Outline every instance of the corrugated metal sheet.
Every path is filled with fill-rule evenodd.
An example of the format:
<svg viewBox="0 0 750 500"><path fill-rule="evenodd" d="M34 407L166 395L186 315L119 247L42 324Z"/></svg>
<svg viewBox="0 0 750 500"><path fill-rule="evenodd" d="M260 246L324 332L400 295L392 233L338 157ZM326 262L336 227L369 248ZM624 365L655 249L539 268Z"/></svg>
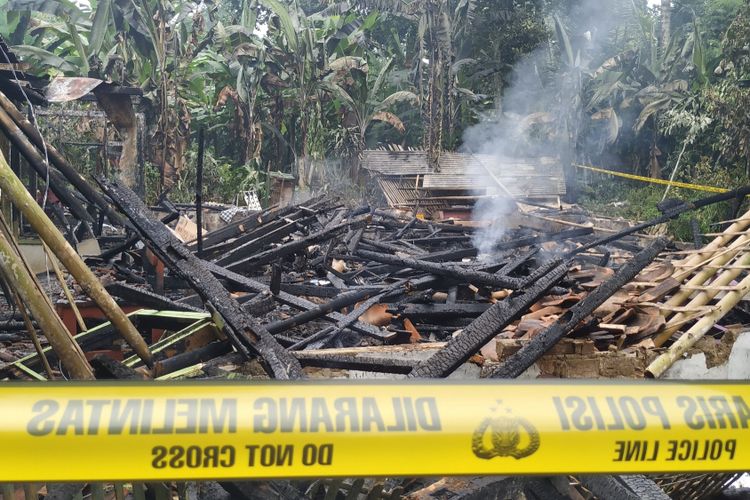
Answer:
<svg viewBox="0 0 750 500"><path fill-rule="evenodd" d="M363 152L361 167L375 173L388 176L415 176L419 174L426 174L431 172L428 164L426 151L396 151L374 150L367 150Z"/></svg>

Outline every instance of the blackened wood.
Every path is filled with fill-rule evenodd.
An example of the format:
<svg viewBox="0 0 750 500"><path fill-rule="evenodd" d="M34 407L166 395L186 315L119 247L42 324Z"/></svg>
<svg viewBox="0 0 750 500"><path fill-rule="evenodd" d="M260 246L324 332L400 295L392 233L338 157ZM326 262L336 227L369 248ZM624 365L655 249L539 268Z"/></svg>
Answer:
<svg viewBox="0 0 750 500"><path fill-rule="evenodd" d="M391 285L377 294L360 303L353 310L336 322L336 324L318 332L307 338L293 345L288 349L295 350L306 348L318 348L326 345L338 337L341 332L356 322L358 318L364 314L369 308L378 303L385 297L394 298L404 293L405 289L404 285L407 281L403 280ZM397 335L391 331L391 336Z"/></svg>
<svg viewBox="0 0 750 500"><path fill-rule="evenodd" d="M396 253L398 252L414 254L415 253L414 249L402 246L395 244L376 241L368 238L363 238L362 243L374 248L375 249L384 250L391 253ZM424 254L424 251L420 251L419 254Z"/></svg>
<svg viewBox="0 0 750 500"><path fill-rule="evenodd" d="M519 376L576 327L582 321L610 297L630 281L658 255L670 241L665 238L658 238L650 245L617 271L614 276L594 290L588 296L568 310L555 323L536 336L492 372L490 376L494 378L514 378Z"/></svg>
<svg viewBox="0 0 750 500"><path fill-rule="evenodd" d="M330 301L286 319L266 324L266 329L273 334L280 333L326 315L332 312L337 311L368 298L380 292L381 288L370 288L341 294L337 297Z"/></svg>
<svg viewBox="0 0 750 500"><path fill-rule="evenodd" d="M452 249L436 252L434 252L419 256L419 260L438 262L459 261L465 258L477 257L478 252L476 248L453 248Z"/></svg>
<svg viewBox="0 0 750 500"><path fill-rule="evenodd" d="M280 292L281 288L282 270L281 264L277 262L272 265L272 274L271 278L270 287L271 294L276 295Z"/></svg>
<svg viewBox="0 0 750 500"><path fill-rule="evenodd" d="M536 283L521 292L517 292L507 299L497 302L478 318L465 328L461 334L449 340L445 347L426 360L420 363L407 377L412 378L437 378L446 377L466 361L504 328L517 319L525 312L554 285L564 277L567 272L567 264L561 264L550 271Z"/></svg>
<svg viewBox="0 0 750 500"><path fill-rule="evenodd" d="M444 223L428 222L414 218L409 221L405 221L383 210L375 210L374 215L382 217L381 223L385 226L393 228L397 230L402 229L404 224L412 224L412 227L425 229L440 230L444 232L461 233L472 233L477 229L473 227Z"/></svg>
<svg viewBox="0 0 750 500"><path fill-rule="evenodd" d="M223 243L232 238L240 238L258 227L269 223L282 217L288 217L292 219L298 218L304 215L316 214L318 210L327 210L326 206L327 202L321 197L317 197L305 202L305 206L297 206L291 205L279 208L274 208L261 212L257 212L209 233L204 238L204 252L214 251L216 247L222 247ZM298 212L301 214L297 216L293 215Z"/></svg>
<svg viewBox="0 0 750 500"><path fill-rule="evenodd" d="M265 284L251 278L246 277L217 265L204 261L205 267L216 276L229 282L245 290L259 293L266 291L270 293L270 287ZM300 310L307 310L317 307L317 304L300 297L281 291L278 295L274 296L276 300L283 304L288 305ZM359 333L382 340L390 339L393 335L389 332L380 329L371 325L356 321L351 324L351 328ZM324 317L327 321L336 322L345 318L342 314L335 312L331 312Z"/></svg>
<svg viewBox="0 0 750 500"><path fill-rule="evenodd" d="M105 286L106 290L112 295L125 300L132 304L160 310L204 312L204 310L182 303L174 301L162 295L144 289L120 282L116 282Z"/></svg>
<svg viewBox="0 0 750 500"><path fill-rule="evenodd" d="M275 309L275 304L273 295L267 292L263 292L257 294L253 297L243 302L244 296L237 300L242 304L243 309L249 314L256 316L261 316L266 314Z"/></svg>
<svg viewBox="0 0 750 500"><path fill-rule="evenodd" d="M527 246L538 245L545 242L557 241L579 237L592 234L594 229L586 226L586 228L578 228L569 230L565 230L557 233L547 233L537 236L521 238L516 238L496 244L493 248L496 250L505 250L519 248Z"/></svg>
<svg viewBox="0 0 750 500"><path fill-rule="evenodd" d="M526 253L521 254L514 258L502 267L497 273L503 275L508 275L512 273L518 269L532 257L538 253L539 249L535 248L530 251Z"/></svg>
<svg viewBox="0 0 750 500"><path fill-rule="evenodd" d="M387 358L369 359L362 357L356 357L337 354L328 354L325 352L295 351L293 355L297 358L304 367L313 367L337 369L354 370L369 372L400 374L408 374L413 368L413 363L408 360L397 358Z"/></svg>
<svg viewBox="0 0 750 500"><path fill-rule="evenodd" d="M448 303L444 304L408 304L398 308L398 313L411 319L430 322L440 322L441 319L450 319L464 317L477 317L484 313L492 304L487 303Z"/></svg>
<svg viewBox="0 0 750 500"><path fill-rule="evenodd" d="M362 239L365 229L364 227L363 227L356 230L350 231L351 235L347 240L347 246L349 253L355 252Z"/></svg>
<svg viewBox="0 0 750 500"><path fill-rule="evenodd" d="M366 224L370 216L366 215L330 227L304 237L279 246L279 247L262 252L224 266L228 269L235 271L241 270L245 271L251 269L270 263L282 258L305 250L312 245L327 241L348 229L361 227Z"/></svg>
<svg viewBox="0 0 750 500"><path fill-rule="evenodd" d="M393 239L398 240L404 235L406 231L408 231L411 227L415 225L418 219L414 216L411 220L395 233Z"/></svg>
<svg viewBox="0 0 750 500"><path fill-rule="evenodd" d="M133 235L120 245L107 250L103 252L95 258L106 261L127 250L142 239L137 235ZM179 212L173 212L161 218L161 222L168 224L179 217Z"/></svg>
<svg viewBox="0 0 750 500"><path fill-rule="evenodd" d="M246 235L251 238L239 238L232 242L232 248L215 261L220 265L226 265L258 252L270 244L279 242L299 229L296 221L277 220L265 225ZM303 221L311 219L304 219Z"/></svg>
<svg viewBox="0 0 750 500"><path fill-rule="evenodd" d="M432 274L449 277L463 283L468 283L485 285L513 289L518 289L522 284L522 280L518 278L514 278L467 269L447 263L437 263L411 258L400 257L381 253L359 250L356 254L363 258L380 263L418 270L428 272Z"/></svg>
<svg viewBox="0 0 750 500"><path fill-rule="evenodd" d="M94 374L97 380L104 379L137 380L142 380L145 378L143 373L139 372L104 354L98 354L91 359L90 363L94 371Z"/></svg>
<svg viewBox="0 0 750 500"><path fill-rule="evenodd" d="M750 194L750 185L745 187L700 199L692 202L685 202L675 207L666 210L664 214L654 219L630 227L577 248L567 254L569 256L574 255L590 249L619 239L623 237L653 226L664 223L681 215L682 213L704 207L713 204L737 198L742 198Z"/></svg>
<svg viewBox="0 0 750 500"><path fill-rule="evenodd" d="M232 343L225 341L216 341L208 344L197 349L179 354L169 358L156 362L154 368L154 376L158 377L210 360L228 353L232 351Z"/></svg>
<svg viewBox="0 0 750 500"><path fill-rule="evenodd" d="M143 203L134 192L119 182L110 183L100 178L100 186L113 200L118 207L128 218L152 251L171 269L188 282L191 286L218 315L229 338L237 350L248 357L252 354L258 355L266 370L270 376L283 379L298 378L302 376L300 365L273 337L265 328L246 314L240 305L211 273L204 263L194 255L171 233L166 226L152 217Z"/></svg>

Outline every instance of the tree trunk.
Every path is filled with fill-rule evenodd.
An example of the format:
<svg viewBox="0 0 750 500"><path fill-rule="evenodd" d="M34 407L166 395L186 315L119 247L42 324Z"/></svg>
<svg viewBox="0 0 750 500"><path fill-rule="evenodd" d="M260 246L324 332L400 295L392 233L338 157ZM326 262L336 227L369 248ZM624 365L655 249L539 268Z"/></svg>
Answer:
<svg viewBox="0 0 750 500"><path fill-rule="evenodd" d="M670 42L671 22L671 0L661 0L661 48L666 49Z"/></svg>

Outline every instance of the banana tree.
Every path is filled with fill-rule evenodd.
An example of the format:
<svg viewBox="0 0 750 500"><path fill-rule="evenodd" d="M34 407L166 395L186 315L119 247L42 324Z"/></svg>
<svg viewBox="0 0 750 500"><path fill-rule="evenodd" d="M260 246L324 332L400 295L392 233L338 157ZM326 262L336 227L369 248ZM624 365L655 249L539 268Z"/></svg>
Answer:
<svg viewBox="0 0 750 500"><path fill-rule="evenodd" d="M66 0L53 1L47 0L9 0L6 7L17 16L22 17L32 12L39 12L47 15L34 17L27 26L29 43L16 44L13 48L16 53L32 60L53 74L63 74L71 76L88 76L104 79L111 76L107 72L118 57L111 14L112 0L95 0L91 2L91 13L84 11L79 4Z"/></svg>
<svg viewBox="0 0 750 500"><path fill-rule="evenodd" d="M648 132L649 153L648 172L653 177L661 177L658 142L659 134L659 118L668 110L685 108L689 103L690 91L706 85L709 80L704 46L698 19L694 19L689 33L674 33L668 36L669 44L661 49L657 31L658 19L651 13L632 3L631 18L637 29L632 31L636 36L625 51L607 59L593 72L588 87L590 98L586 108L592 114L604 109L611 109L617 116L634 115L632 129L636 136Z"/></svg>
<svg viewBox="0 0 750 500"><path fill-rule="evenodd" d="M396 91L381 99L380 97L387 84L387 77L392 68L394 58L389 58L373 81L369 80L367 66L363 65L359 67L350 66L344 74L352 76L349 82L339 73L334 73L325 83L324 87L334 99L336 104L347 109L352 118L355 139L357 156L367 145L366 137L370 126L375 122L381 122L389 125L399 132L404 133L406 129L404 124L399 117L388 109L401 102L409 102L415 105L419 104L419 98L415 93L403 90Z"/></svg>

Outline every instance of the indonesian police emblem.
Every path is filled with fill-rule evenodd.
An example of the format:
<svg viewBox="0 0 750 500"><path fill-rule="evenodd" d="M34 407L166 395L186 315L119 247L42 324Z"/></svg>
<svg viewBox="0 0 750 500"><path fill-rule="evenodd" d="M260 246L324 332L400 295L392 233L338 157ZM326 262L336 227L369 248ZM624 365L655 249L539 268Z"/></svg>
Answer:
<svg viewBox="0 0 750 500"><path fill-rule="evenodd" d="M532 423L525 418L514 415L511 409L502 407L501 401L498 401L499 406L492 409L493 414L484 419L474 431L472 437L472 451L478 458L487 459L498 457L512 457L516 459L520 459L530 456L538 450L540 445L540 435Z"/></svg>

